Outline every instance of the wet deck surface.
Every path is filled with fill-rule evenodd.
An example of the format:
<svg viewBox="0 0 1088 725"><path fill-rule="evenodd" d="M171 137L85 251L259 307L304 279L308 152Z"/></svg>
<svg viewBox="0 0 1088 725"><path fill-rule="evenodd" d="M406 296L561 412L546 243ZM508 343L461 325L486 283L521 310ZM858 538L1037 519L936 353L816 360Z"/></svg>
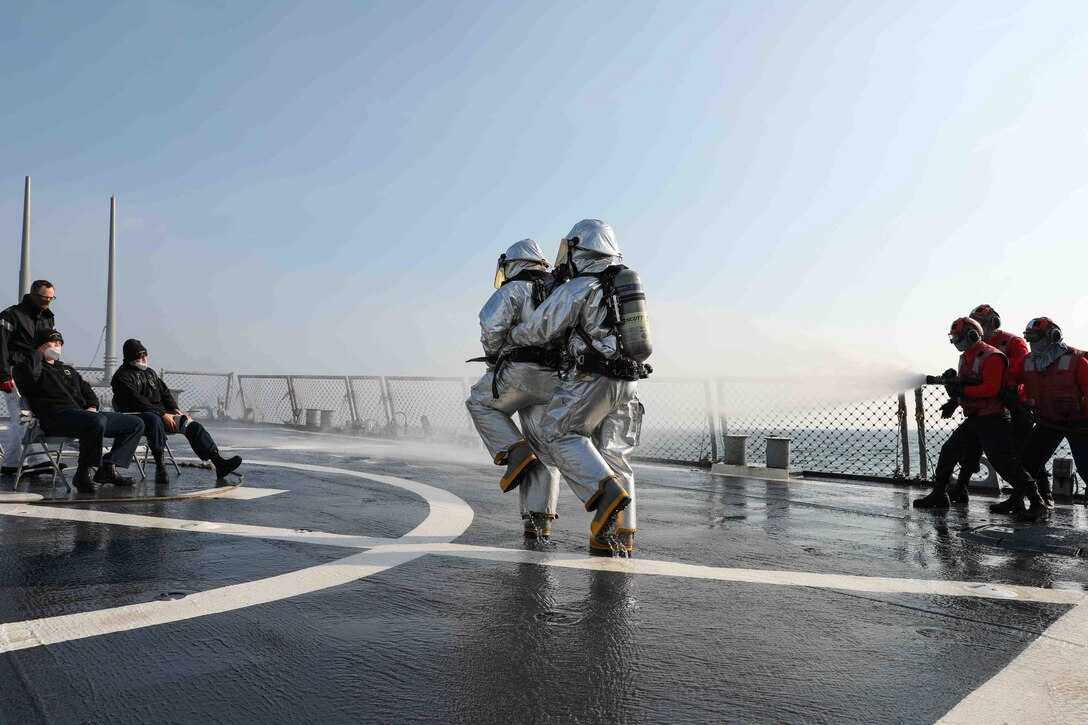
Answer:
<svg viewBox="0 0 1088 725"><path fill-rule="evenodd" d="M246 457L244 486L219 496L163 501L51 505L0 503L0 722L30 722L898 722L979 721L1070 722L1088 719L1088 570L1076 547L1052 554L993 545L1027 527L1034 541L1088 530L1085 507L1061 506L1047 526L1017 525L987 512L987 496L943 515L912 511L910 502L920 491L875 484L722 478L684 467L637 466L640 521L634 560L598 559L587 555L588 515L565 487L553 541L545 545L523 539L515 494L502 495L485 453L281 430L212 427L219 444ZM207 491L215 486L212 472L186 468L171 494ZM49 496L44 481L28 489Z"/></svg>

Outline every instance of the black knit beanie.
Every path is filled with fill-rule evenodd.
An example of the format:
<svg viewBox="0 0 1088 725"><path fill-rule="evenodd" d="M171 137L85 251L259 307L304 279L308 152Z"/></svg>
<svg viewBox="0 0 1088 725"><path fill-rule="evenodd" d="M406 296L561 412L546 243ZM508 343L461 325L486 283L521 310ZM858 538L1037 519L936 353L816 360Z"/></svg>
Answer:
<svg viewBox="0 0 1088 725"><path fill-rule="evenodd" d="M35 331L33 342L33 346L38 347L48 342L55 341L60 342L63 346L64 342L62 335L56 329L40 328Z"/></svg>
<svg viewBox="0 0 1088 725"><path fill-rule="evenodd" d="M143 344L138 339L127 339L123 345L123 362L128 363L147 355L147 351Z"/></svg>

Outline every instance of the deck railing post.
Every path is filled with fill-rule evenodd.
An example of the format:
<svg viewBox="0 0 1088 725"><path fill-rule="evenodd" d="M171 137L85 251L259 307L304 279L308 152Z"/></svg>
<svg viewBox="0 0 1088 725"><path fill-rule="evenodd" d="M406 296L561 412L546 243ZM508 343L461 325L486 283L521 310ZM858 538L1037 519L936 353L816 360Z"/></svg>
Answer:
<svg viewBox="0 0 1088 725"><path fill-rule="evenodd" d="M359 430L360 422L353 387L349 376L344 377L349 407L349 412L352 424L353 431Z"/></svg>
<svg viewBox="0 0 1088 725"><path fill-rule="evenodd" d="M294 376L286 376L289 401L291 406L293 422L297 426L300 422L300 412L298 407L296 393L294 383Z"/></svg>
<svg viewBox="0 0 1088 725"><path fill-rule="evenodd" d="M928 467L926 446L923 389L920 387L915 389L915 417L918 433L919 473L920 479L924 480L928 478Z"/></svg>
<svg viewBox="0 0 1088 725"><path fill-rule="evenodd" d="M910 454L908 428L908 419L905 393L898 394L898 408L897 415L900 432L903 467L902 471L904 478L910 478Z"/></svg>

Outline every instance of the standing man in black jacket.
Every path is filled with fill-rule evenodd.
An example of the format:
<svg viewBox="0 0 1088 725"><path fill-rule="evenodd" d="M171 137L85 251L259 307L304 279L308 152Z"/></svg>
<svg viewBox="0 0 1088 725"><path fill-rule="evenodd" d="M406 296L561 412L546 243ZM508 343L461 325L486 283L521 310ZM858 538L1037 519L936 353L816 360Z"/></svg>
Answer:
<svg viewBox="0 0 1088 725"><path fill-rule="evenodd" d="M22 360L38 356L33 341L36 332L43 329L50 330L54 328L54 314L49 308L56 296L53 284L46 280L37 280L32 283L30 292L24 295L20 302L0 312L0 392L4 393L9 415L8 428L2 440L4 454L0 469L0 475L12 475L16 473L22 452L22 430L20 426L20 393L16 390L11 371L14 366ZM51 470L50 464L42 454L31 456L24 471Z"/></svg>
<svg viewBox="0 0 1088 725"><path fill-rule="evenodd" d="M183 433L195 454L203 461L213 461L218 479L222 478L237 468L243 461L238 455L224 460L207 429L180 410L177 402L163 381L147 364L147 349L138 339L128 339L123 346L124 364L114 373L111 383L114 394L114 406L119 412L136 413L143 422L148 445L156 463L155 484L170 484L169 475L163 460L167 433Z"/></svg>
<svg viewBox="0 0 1088 725"><path fill-rule="evenodd" d="M80 443L79 461L73 483L80 493L94 493L94 483L107 483L122 486L134 486L134 479L120 474L116 467L128 468L143 432L143 423L139 418L118 413L98 412L99 401L90 385L85 382L74 368L60 361L63 338L57 330L41 329L34 334L35 355L20 361L13 369L16 385L28 401L45 435L75 437ZM103 456L103 437L115 438L114 444L109 453ZM97 468L92 481L90 468Z"/></svg>

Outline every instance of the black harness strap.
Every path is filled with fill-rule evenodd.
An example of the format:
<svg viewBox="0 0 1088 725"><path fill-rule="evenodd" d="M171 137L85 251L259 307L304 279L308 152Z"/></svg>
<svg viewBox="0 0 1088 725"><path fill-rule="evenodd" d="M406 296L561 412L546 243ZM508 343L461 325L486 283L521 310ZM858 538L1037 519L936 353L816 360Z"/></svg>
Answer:
<svg viewBox="0 0 1088 725"><path fill-rule="evenodd" d="M515 281L526 281L532 283L532 291L531 296L535 307L539 307L542 302L546 299L548 292L547 280L550 275L547 271L529 269L531 270L524 270L510 279L504 281L503 285Z"/></svg>
<svg viewBox="0 0 1088 725"><path fill-rule="evenodd" d="M494 363L492 386L493 398L499 398L498 383L500 372L506 364L512 362L527 362L536 364L549 369L559 370L562 364L561 355L556 351L528 346L522 346L513 348L502 353ZM523 271L511 278L503 282L503 285L516 281L526 281L532 284L531 296L534 304L534 309L542 304L548 294L547 280L550 275L547 271L532 269ZM517 325L521 320L514 320L512 324Z"/></svg>
<svg viewBox="0 0 1088 725"><path fill-rule="evenodd" d="M492 384L493 397L498 399L498 381L501 370L507 363L516 362L522 362L533 363L548 369L559 371L562 365L562 358L558 351L528 346L512 348L500 355L494 369Z"/></svg>
<svg viewBox="0 0 1088 725"><path fill-rule="evenodd" d="M574 362L579 370L602 374L615 379L634 381L647 378L652 371L650 366L618 353L616 358L608 359L593 346L591 338L580 325L576 325L567 336L567 348L569 349L570 334L576 334L585 342L586 348ZM606 310L604 324L616 338L622 350L622 333L619 326L619 311L613 283L614 277L621 271L628 268L623 265L613 265L600 272L592 273L580 273L576 276L596 277L602 284Z"/></svg>

